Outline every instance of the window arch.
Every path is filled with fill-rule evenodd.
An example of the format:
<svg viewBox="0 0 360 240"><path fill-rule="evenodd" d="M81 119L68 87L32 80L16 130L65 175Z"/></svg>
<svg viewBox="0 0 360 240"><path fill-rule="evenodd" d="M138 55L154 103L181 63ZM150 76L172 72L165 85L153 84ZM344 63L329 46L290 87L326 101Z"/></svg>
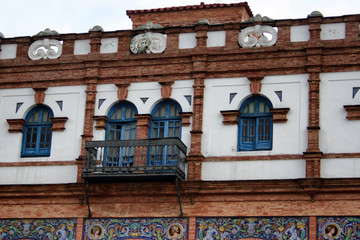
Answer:
<svg viewBox="0 0 360 240"><path fill-rule="evenodd" d="M152 112L151 129L150 127L149 138L165 138L176 137L181 138L181 117L179 113L182 111L180 105L176 101L170 100L163 100L155 106ZM150 148L148 152L148 164L152 166L168 165L176 165L178 160L177 160L176 156L178 156L180 151L176 146L170 145L166 145L164 146L155 146Z"/></svg>
<svg viewBox="0 0 360 240"><path fill-rule="evenodd" d="M273 127L272 118L272 114L270 110L272 106L271 102L267 98L260 96L252 96L244 101L240 108L240 113L238 129L238 151L255 150L268 150L272 149L272 131Z"/></svg>
<svg viewBox="0 0 360 240"><path fill-rule="evenodd" d="M108 119L106 133L106 140L136 140L137 121L135 116L137 113L137 109L132 103L128 102L120 102L112 107L108 113ZM134 154L135 150L134 147L108 147L106 152L105 163L106 166L132 166L134 162Z"/></svg>
<svg viewBox="0 0 360 240"><path fill-rule="evenodd" d="M30 110L30 112L26 115L25 120L24 131L22 145L22 150L21 157L37 157L50 156L51 145L52 133L52 127L53 125L50 119L53 117L53 111L48 107L43 105L39 105Z"/></svg>
<svg viewBox="0 0 360 240"><path fill-rule="evenodd" d="M176 101L170 100L163 100L155 106L152 112L151 129L149 134L149 138L159 138L176 137L181 138L181 117L179 113L182 112L181 107Z"/></svg>

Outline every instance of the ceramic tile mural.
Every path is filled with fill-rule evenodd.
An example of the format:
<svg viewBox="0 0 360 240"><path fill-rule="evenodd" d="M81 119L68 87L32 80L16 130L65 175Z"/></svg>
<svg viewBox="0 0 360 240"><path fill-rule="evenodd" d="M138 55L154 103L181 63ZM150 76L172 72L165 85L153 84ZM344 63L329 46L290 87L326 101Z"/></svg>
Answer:
<svg viewBox="0 0 360 240"><path fill-rule="evenodd" d="M76 239L76 219L9 219L1 220L0 218L0 239L3 240L29 239L44 240L52 239L55 240L71 240Z"/></svg>
<svg viewBox="0 0 360 240"><path fill-rule="evenodd" d="M197 218L196 223L196 239L201 240L207 240L218 239L225 240L251 239L276 240L280 239L295 240L305 240L309 239L309 222L308 218L288 217L257 217L251 218L247 217L243 218L239 217L240 218Z"/></svg>
<svg viewBox="0 0 360 240"><path fill-rule="evenodd" d="M330 239L349 240L356 240L360 239L360 217L318 217L317 220L317 239L320 240Z"/></svg>
<svg viewBox="0 0 360 240"><path fill-rule="evenodd" d="M158 239L160 240L171 239L188 240L188 219L182 218L126 218L120 219L88 219L84 220L83 239L111 239L115 240L120 239Z"/></svg>

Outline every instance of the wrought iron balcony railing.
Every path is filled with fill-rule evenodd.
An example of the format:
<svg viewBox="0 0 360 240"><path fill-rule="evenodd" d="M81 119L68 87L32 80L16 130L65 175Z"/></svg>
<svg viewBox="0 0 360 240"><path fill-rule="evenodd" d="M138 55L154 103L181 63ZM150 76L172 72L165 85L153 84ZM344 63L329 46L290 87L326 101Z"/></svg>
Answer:
<svg viewBox="0 0 360 240"><path fill-rule="evenodd" d="M128 180L139 180L152 179L156 180L177 178L181 180L185 180L185 167L186 147L182 141L178 138L165 138L161 139L129 140L112 141L89 141L85 143L86 152L84 162L82 177L88 181L114 181L127 179Z"/></svg>

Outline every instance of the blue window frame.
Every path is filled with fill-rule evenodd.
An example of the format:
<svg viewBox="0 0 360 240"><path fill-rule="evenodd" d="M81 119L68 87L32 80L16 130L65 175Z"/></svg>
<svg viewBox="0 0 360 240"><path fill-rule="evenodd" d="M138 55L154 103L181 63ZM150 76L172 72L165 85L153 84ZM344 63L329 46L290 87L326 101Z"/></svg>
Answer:
<svg viewBox="0 0 360 240"><path fill-rule="evenodd" d="M108 114L108 119L106 134L106 140L132 140L136 139L136 127L137 121L135 115L137 114L137 110L135 106L129 102L120 102L111 108ZM135 148L133 147L109 147L106 149L105 166L132 166L134 162Z"/></svg>
<svg viewBox="0 0 360 240"><path fill-rule="evenodd" d="M238 129L238 151L265 150L272 150L272 139L273 131L272 114L270 110L272 106L271 102L267 98L259 96L252 96L244 101L240 108L240 113Z"/></svg>
<svg viewBox="0 0 360 240"><path fill-rule="evenodd" d="M175 101L171 100L163 100L162 102L158 103L155 107L152 112L152 117L149 135L149 138L164 138L177 137L181 140L181 117L179 113L182 112L181 106ZM175 165L177 161L175 158L179 154L179 150L174 146L157 146L151 148L149 152L148 159L148 164L157 166L162 165Z"/></svg>
<svg viewBox="0 0 360 240"><path fill-rule="evenodd" d="M52 133L52 123L49 119L53 117L53 113L51 109L43 105L39 105L30 110L30 112L26 115L25 120L24 131L22 143L22 148L21 157L43 157L50 156L51 145Z"/></svg>

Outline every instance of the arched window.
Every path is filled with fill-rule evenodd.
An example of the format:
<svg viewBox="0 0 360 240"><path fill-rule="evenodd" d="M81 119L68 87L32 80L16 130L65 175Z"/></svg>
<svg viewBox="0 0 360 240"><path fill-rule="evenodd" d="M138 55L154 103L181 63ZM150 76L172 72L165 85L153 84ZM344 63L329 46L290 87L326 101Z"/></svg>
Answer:
<svg viewBox="0 0 360 240"><path fill-rule="evenodd" d="M137 113L137 109L132 103L126 102L120 102L111 108L108 114L108 120L106 134L106 140L132 140L136 139L136 127L137 121L135 117ZM132 166L134 158L134 147L108 147L106 155L106 159L105 166Z"/></svg>
<svg viewBox="0 0 360 240"><path fill-rule="evenodd" d="M152 118L151 125L150 138L159 138L176 137L181 138L181 118L179 113L182 111L180 105L176 102L172 100L164 100L156 105L152 112Z"/></svg>
<svg viewBox="0 0 360 240"><path fill-rule="evenodd" d="M26 115L25 120L24 131L22 145L22 157L33 157L50 156L51 143L52 133L52 123L49 118L53 117L53 113L51 109L43 105L40 105L35 107Z"/></svg>
<svg viewBox="0 0 360 240"><path fill-rule="evenodd" d="M176 137L181 138L181 117L179 113L182 111L180 105L176 101L170 100L163 100L162 102L158 103L155 107L152 112L151 129L150 128L149 138L165 138ZM176 158L179 154L179 150L176 146L168 145L170 146L164 145L166 146L156 146L151 148L148 155L148 164L153 166L166 165L175 165L177 162Z"/></svg>
<svg viewBox="0 0 360 240"><path fill-rule="evenodd" d="M267 98L259 96L252 96L244 101L240 108L240 113L238 131L238 151L255 150L268 150L272 149L272 114L270 110L272 106L271 102Z"/></svg>

